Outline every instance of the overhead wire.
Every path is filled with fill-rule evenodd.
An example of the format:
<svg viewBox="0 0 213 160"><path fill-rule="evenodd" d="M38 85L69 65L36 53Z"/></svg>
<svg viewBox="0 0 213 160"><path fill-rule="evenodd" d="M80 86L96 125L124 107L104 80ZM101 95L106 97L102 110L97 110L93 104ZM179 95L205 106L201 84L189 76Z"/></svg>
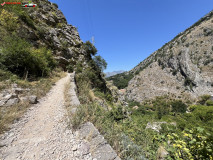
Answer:
<svg viewBox="0 0 213 160"><path fill-rule="evenodd" d="M93 37L94 35L93 22L91 10L90 0L80 0L81 10L82 10L83 18L84 23L88 37Z"/></svg>
<svg viewBox="0 0 213 160"><path fill-rule="evenodd" d="M86 0L87 2L88 13L88 17L90 25L90 28L91 36L94 36L94 32L93 23L92 13L91 9L91 5L90 0Z"/></svg>

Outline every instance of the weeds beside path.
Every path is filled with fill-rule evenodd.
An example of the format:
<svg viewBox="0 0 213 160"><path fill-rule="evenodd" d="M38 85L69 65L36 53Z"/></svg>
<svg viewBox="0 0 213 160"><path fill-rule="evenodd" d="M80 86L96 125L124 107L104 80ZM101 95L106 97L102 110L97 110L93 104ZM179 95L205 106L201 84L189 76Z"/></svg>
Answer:
<svg viewBox="0 0 213 160"><path fill-rule="evenodd" d="M46 94L51 88L55 82L56 82L63 77L67 76L65 72L55 71L47 78L42 78L36 81L29 82L29 81L22 80L17 77L16 76L1 70L0 71L1 78L0 81L0 91L6 89L10 89L12 84L15 83L20 87L23 88L28 88L31 90L26 94L32 95L36 95L38 98L39 99L46 95ZM26 111L30 106L28 103L21 103L8 107L0 107L0 134L9 129L10 125L15 121L19 120L19 119Z"/></svg>
<svg viewBox="0 0 213 160"><path fill-rule="evenodd" d="M43 160L50 159L48 160L63 159L77 159L75 158L84 159L90 159L90 154L82 155L76 146L81 146L81 141L76 140L72 132L67 126L66 110L64 103L64 94L65 84L70 82L70 78L68 74L66 77L59 80L46 96L40 100L39 104L32 106L26 114L22 117L20 121L14 124L12 129L1 136L1 142L3 147L0 148L0 158L7 160L12 160L19 159L23 160L26 159Z"/></svg>

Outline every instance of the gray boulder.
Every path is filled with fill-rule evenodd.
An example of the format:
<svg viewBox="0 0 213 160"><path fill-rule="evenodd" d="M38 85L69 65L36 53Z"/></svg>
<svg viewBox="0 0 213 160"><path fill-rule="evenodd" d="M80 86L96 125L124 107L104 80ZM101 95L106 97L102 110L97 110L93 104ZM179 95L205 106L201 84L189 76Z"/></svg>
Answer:
<svg viewBox="0 0 213 160"><path fill-rule="evenodd" d="M37 101L37 96L33 95L31 96L29 96L29 100L30 104L35 104L39 101Z"/></svg>
<svg viewBox="0 0 213 160"><path fill-rule="evenodd" d="M161 125L163 124L167 124L171 125L176 126L176 122L166 123L168 122L148 122L146 128L146 129L150 129L154 130L158 132L161 130Z"/></svg>
<svg viewBox="0 0 213 160"><path fill-rule="evenodd" d="M88 122L80 126L80 128L77 132L78 137L81 139L85 139L88 143L89 146L86 146L86 154L88 151L88 149L90 149L90 153L92 153L92 157L95 159L100 160L120 160L116 153L99 132L92 123Z"/></svg>
<svg viewBox="0 0 213 160"><path fill-rule="evenodd" d="M0 106L5 106L3 105L7 106L10 106L18 103L19 101L18 95L16 94L10 94L6 93L8 94L1 94L0 99Z"/></svg>
<svg viewBox="0 0 213 160"><path fill-rule="evenodd" d="M151 129L156 131L159 132L161 128L161 124L165 124L168 122L152 122L154 123L148 122L146 128L147 129Z"/></svg>
<svg viewBox="0 0 213 160"><path fill-rule="evenodd" d="M168 152L163 148L165 147L160 146L157 151L157 160L164 160L168 154Z"/></svg>
<svg viewBox="0 0 213 160"><path fill-rule="evenodd" d="M20 94L24 92L24 89L20 88L14 88L13 87L12 92L16 94Z"/></svg>
<svg viewBox="0 0 213 160"><path fill-rule="evenodd" d="M35 104L38 102L37 97L38 96L33 95L32 96L22 97L21 96L21 101L26 103Z"/></svg>
<svg viewBox="0 0 213 160"><path fill-rule="evenodd" d="M19 98L11 98L13 99L9 99L6 103L5 106L11 106L19 103L20 99L19 101Z"/></svg>

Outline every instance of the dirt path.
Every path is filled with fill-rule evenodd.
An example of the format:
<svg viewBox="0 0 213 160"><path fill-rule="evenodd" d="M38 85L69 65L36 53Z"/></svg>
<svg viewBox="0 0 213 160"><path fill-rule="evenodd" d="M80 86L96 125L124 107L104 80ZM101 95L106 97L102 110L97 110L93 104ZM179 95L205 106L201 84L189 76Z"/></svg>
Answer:
<svg viewBox="0 0 213 160"><path fill-rule="evenodd" d="M46 96L36 105L32 106L32 108L26 113L22 119L13 125L11 130L0 137L2 147L0 149L0 159L3 160L67 160L88 159L92 160L91 154L82 147L84 142L77 139L75 137L71 130L67 127L67 123L66 110L64 104L64 94L65 84L70 82L70 76L68 75L60 80L56 84Z"/></svg>

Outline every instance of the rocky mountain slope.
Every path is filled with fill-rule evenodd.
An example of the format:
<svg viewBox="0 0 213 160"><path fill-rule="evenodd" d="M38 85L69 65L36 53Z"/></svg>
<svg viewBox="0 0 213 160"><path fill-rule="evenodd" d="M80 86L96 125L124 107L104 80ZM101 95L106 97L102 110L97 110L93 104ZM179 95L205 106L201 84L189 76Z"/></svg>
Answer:
<svg viewBox="0 0 213 160"><path fill-rule="evenodd" d="M34 8L22 8L18 5L13 5L13 7L10 5L5 5L0 11L0 13L5 16L0 17L6 22L6 25L0 22L0 42L4 41L4 37L10 36L13 31L17 37L21 38L28 43L35 49L44 47L51 51L51 53L58 62L58 65L65 70L73 71L78 67L79 70L85 69L87 68L91 70L92 68L96 73L96 79L99 79L101 83L99 87L107 89L104 81L101 75L101 71L97 69L93 62L91 64L92 59L92 55L85 43L83 43L76 28L73 26L67 23L65 16L63 14L58 8L57 4L49 2L48 0L38 1L40 0L33 1L38 5ZM0 54L3 47L0 44ZM10 21L14 21L18 22L14 24ZM6 15L10 15L12 18L7 17Z"/></svg>
<svg viewBox="0 0 213 160"><path fill-rule="evenodd" d="M159 96L163 95L168 94L174 98L179 98L187 100L191 100L201 95L206 94L213 94L213 11L202 18L196 23L185 31L179 34L172 40L166 44L161 48L153 53L147 58L130 71L123 74L127 75L134 74L134 77L129 81L126 95L128 99L138 101L140 102L146 99L154 98L155 96Z"/></svg>

